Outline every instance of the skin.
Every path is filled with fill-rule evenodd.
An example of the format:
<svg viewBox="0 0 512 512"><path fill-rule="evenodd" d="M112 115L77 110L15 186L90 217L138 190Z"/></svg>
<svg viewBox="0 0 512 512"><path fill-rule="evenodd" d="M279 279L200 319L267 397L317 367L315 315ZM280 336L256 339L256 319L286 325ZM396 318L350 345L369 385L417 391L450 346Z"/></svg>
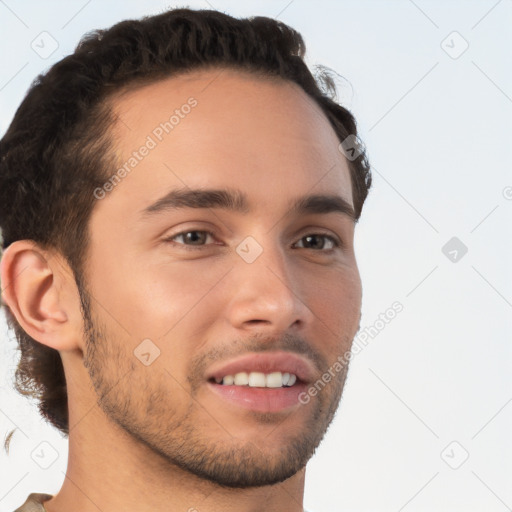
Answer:
<svg viewBox="0 0 512 512"><path fill-rule="evenodd" d="M353 206L349 169L333 129L319 107L296 85L282 80L267 80L238 71L217 69L198 72L153 83L115 98L112 103L119 120L114 126L115 150L121 163L144 142L149 134L192 95L199 103L113 190L95 204L89 227L91 241L85 273L85 288L79 291L65 260L57 253L41 249L29 241L17 241L9 247L2 259L2 282L9 283L3 297L24 329L34 338L61 353L68 385L70 426L68 471L60 492L44 505L48 512L73 510L112 512L120 510L155 511L302 511L305 465L328 428L340 399L347 369L339 373L306 405L297 404L285 411L265 414L239 408L212 394L206 386L205 373L212 365L243 354L282 349L308 355L317 379L349 348L359 327L361 311L361 283L354 253L354 220L339 213L292 215L288 202L306 194L338 194ZM187 209L167 211L143 220L139 212L173 188L237 188L247 195L251 212L243 213L217 209ZM133 354L143 339L151 339L161 355L146 367ZM234 249L249 235L264 249L250 265ZM196 250L186 251L187 239L175 235L188 231L213 231ZM344 245L338 249L320 236L317 248L307 246L304 237L315 232L339 238ZM80 299L86 307L85 319L80 311Z"/></svg>

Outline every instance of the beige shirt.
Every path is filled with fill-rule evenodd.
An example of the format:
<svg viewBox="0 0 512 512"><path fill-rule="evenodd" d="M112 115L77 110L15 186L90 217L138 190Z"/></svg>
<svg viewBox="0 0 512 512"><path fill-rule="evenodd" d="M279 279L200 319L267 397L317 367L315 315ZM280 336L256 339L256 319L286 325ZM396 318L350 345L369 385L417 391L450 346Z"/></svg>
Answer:
<svg viewBox="0 0 512 512"><path fill-rule="evenodd" d="M28 497L25 503L21 507L17 508L14 512L46 512L42 502L50 500L54 496L40 493L31 493Z"/></svg>
<svg viewBox="0 0 512 512"><path fill-rule="evenodd" d="M50 500L53 496L48 494L40 493L31 493L28 497L25 503L21 507L17 508L14 512L46 512L42 502Z"/></svg>

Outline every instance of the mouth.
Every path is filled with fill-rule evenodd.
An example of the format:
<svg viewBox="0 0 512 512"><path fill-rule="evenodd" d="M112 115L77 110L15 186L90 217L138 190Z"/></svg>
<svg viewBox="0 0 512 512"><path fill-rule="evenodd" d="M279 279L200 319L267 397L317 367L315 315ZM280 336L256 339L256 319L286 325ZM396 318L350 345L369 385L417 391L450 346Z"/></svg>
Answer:
<svg viewBox="0 0 512 512"><path fill-rule="evenodd" d="M215 365L207 375L209 389L224 402L236 407L265 413L286 411L299 404L299 396L307 387L314 377L314 366L310 361L294 353L281 351L245 355L227 363Z"/></svg>

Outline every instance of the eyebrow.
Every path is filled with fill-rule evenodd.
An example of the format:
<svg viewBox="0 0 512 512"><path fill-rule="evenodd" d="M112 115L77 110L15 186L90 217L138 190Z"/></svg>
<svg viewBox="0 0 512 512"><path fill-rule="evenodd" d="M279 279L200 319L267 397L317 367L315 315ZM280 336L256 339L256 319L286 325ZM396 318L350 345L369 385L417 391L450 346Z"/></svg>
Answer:
<svg viewBox="0 0 512 512"><path fill-rule="evenodd" d="M186 208L204 209L215 208L246 214L251 212L247 196L238 189L195 189L186 188L172 190L140 212L145 220L159 213ZM288 205L290 213L297 215L306 214L322 214L337 213L349 217L353 222L357 221L354 209L348 201L339 195L323 194L313 194L300 197L294 200Z"/></svg>

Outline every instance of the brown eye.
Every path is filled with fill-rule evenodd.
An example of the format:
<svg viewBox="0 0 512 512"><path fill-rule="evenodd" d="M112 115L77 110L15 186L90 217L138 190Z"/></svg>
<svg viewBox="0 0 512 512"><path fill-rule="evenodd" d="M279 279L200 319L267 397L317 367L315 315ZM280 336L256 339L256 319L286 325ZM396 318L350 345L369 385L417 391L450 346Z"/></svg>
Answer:
<svg viewBox="0 0 512 512"><path fill-rule="evenodd" d="M190 230L178 233L170 237L164 239L164 241L168 242L174 245L184 246L185 249L198 249L206 245L210 245L205 243L209 236L213 238L213 233L208 231L200 230ZM179 241L180 237L182 241L176 242L177 238Z"/></svg>
<svg viewBox="0 0 512 512"><path fill-rule="evenodd" d="M325 250L326 252L340 246L338 242L335 238L328 235L322 234L308 234L300 239L300 241L305 241L303 248L317 250ZM328 241L327 245L331 244L331 246L326 248L326 240Z"/></svg>

